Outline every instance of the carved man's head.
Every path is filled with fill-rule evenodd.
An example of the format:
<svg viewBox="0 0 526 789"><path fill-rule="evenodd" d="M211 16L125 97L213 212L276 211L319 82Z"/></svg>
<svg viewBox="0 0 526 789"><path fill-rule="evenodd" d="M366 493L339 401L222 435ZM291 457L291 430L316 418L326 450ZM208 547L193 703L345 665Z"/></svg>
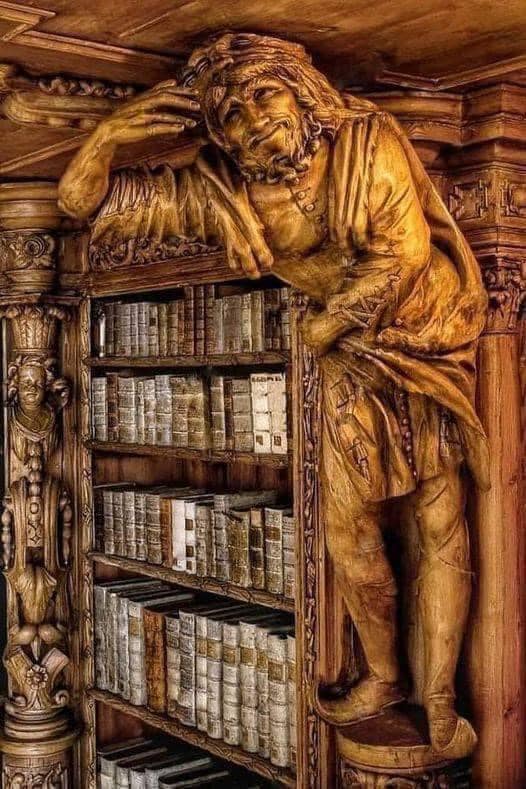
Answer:
<svg viewBox="0 0 526 789"><path fill-rule="evenodd" d="M343 107L342 99L322 74L315 69L302 46L277 39L253 34L229 34L221 36L194 51L185 74L184 84L196 88L199 92L209 132L212 139L232 156L247 179L273 181L294 179L307 168L313 155L319 146L321 136L334 134L339 109Z"/></svg>

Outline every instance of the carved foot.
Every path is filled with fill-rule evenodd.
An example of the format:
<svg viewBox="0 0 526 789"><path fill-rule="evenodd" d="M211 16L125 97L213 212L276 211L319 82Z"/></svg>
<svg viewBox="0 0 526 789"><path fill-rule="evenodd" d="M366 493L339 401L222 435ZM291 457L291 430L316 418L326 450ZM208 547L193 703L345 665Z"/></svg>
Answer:
<svg viewBox="0 0 526 789"><path fill-rule="evenodd" d="M356 684L346 695L333 699L327 699L321 698L318 691L316 702L316 709L321 718L331 725L340 726L345 726L357 721L377 716L386 708L402 702L405 698L397 684L385 682L376 677L372 676L365 678Z"/></svg>
<svg viewBox="0 0 526 789"><path fill-rule="evenodd" d="M450 704L440 703L430 703L427 709L430 738L433 750L445 759L460 759L469 756L473 751L477 743L477 737L470 723L464 718L458 715Z"/></svg>

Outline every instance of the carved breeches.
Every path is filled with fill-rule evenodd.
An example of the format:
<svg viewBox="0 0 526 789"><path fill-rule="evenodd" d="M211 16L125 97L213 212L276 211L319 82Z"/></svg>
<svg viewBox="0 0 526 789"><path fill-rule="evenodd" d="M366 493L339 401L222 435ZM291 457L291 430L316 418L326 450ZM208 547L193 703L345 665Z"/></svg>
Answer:
<svg viewBox="0 0 526 789"><path fill-rule="evenodd" d="M397 411L396 393L386 392L383 397L362 387L353 387L349 377L334 376L335 368L324 369L322 451L320 475L327 547L334 564L338 584L361 640L370 672L390 682L398 680L397 583L385 552L381 524L386 495L377 501L374 494L390 489L389 476L394 474L405 495L397 499L401 522L400 535L407 540L406 566L410 564L408 587L405 591L404 612L410 641L423 640L423 649L408 643L407 648L411 664L413 654L426 654L425 668L412 666L418 694L428 699L440 697L452 698L455 668L468 609L470 592L469 544L464 515L464 483L460 445L445 438L437 405L427 404L435 409L436 423L429 419L424 432L430 444L431 459L426 468L437 472L430 477L421 472L426 466L423 446L410 453L403 447L402 424ZM394 448L387 445L390 440L398 442ZM436 434L429 432L434 425Z"/></svg>

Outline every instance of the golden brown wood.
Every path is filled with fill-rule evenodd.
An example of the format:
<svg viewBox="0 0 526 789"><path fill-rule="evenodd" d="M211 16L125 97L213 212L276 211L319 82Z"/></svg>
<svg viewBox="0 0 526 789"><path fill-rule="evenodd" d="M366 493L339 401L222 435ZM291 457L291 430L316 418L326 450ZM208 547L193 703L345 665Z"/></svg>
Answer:
<svg viewBox="0 0 526 789"><path fill-rule="evenodd" d="M238 587L227 582L223 582L208 578L202 578L186 573L159 566L115 556L108 556L102 553L92 552L90 555L94 562L116 567L129 573L142 574L186 587L225 596L255 604L290 612L294 613L294 601L281 596L254 589Z"/></svg>
<svg viewBox="0 0 526 789"><path fill-rule="evenodd" d="M105 691L94 689L88 691L91 697L127 715L137 717L144 723L158 730L163 731L189 743L200 747L214 755L245 767L269 779L285 786L292 787L296 785L294 777L290 771L271 765L268 761L253 754L249 754L240 749L210 738L203 733L191 728L186 727L175 720L159 714L153 713L143 707L134 706Z"/></svg>
<svg viewBox="0 0 526 789"><path fill-rule="evenodd" d="M269 351L257 353L224 354L195 356L159 357L92 357L85 359L84 363L91 367L98 368L134 368L141 367L145 368L158 367L195 367L222 366L280 365L287 363L290 359L290 355L286 352L275 352Z"/></svg>

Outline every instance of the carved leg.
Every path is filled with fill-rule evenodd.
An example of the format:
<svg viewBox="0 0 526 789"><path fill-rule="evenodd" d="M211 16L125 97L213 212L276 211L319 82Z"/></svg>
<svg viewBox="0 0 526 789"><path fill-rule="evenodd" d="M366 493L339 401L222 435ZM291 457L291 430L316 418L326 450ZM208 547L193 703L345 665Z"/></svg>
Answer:
<svg viewBox="0 0 526 789"><path fill-rule="evenodd" d="M469 723L457 715L454 708L454 679L469 608L471 581L468 534L464 516L465 493L463 480L456 463L452 463L450 468L439 476L421 483L415 493L408 499L408 509L418 528L420 551L417 582L419 615L423 633L424 673L423 701L427 711L433 748L447 758L461 758L470 754L476 743L476 737Z"/></svg>
<svg viewBox="0 0 526 789"><path fill-rule="evenodd" d="M391 567L386 556L379 522L381 505L364 502L349 479L348 458L342 445L337 423L326 412L323 427L321 477L325 515L325 532L327 548L334 564L337 584L343 595L346 606L358 633L368 667L368 673L351 691L346 697L332 700L318 700L318 711L327 721L336 725L345 725L352 721L378 714L384 707L401 701L403 697L398 687L399 673L396 644L396 585Z"/></svg>

